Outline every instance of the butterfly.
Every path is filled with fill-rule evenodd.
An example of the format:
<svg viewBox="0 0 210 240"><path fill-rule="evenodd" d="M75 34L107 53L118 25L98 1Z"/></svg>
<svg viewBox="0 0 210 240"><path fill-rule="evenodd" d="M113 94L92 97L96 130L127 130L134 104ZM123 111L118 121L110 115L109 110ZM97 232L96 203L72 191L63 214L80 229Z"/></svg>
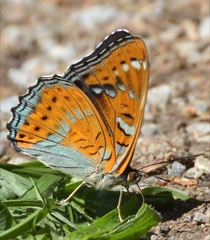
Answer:
<svg viewBox="0 0 210 240"><path fill-rule="evenodd" d="M88 184L96 187L109 189L119 184L127 186L136 175L130 164L139 134L142 122L148 87L148 73L149 67L147 50L143 41L140 37L131 35L127 30L118 30L104 39L92 53L71 65L62 76L56 74L48 77L40 77L35 85L29 88L28 93L20 97L18 106L11 109L13 116L7 126L9 133L8 137L15 149L35 157L48 166L75 177L80 177Z"/></svg>

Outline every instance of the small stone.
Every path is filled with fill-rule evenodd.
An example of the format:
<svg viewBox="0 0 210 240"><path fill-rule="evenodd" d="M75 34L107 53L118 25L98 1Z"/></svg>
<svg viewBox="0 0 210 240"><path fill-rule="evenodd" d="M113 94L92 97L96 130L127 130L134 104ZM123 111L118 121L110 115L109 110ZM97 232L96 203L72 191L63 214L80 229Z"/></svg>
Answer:
<svg viewBox="0 0 210 240"><path fill-rule="evenodd" d="M150 105L155 105L160 108L163 109L165 109L166 105L169 100L171 96L171 87L167 85L160 85L160 86L149 89L148 93L148 97L147 100Z"/></svg>
<svg viewBox="0 0 210 240"><path fill-rule="evenodd" d="M158 240L158 236L154 235L151 235L150 238L152 240Z"/></svg>
<svg viewBox="0 0 210 240"><path fill-rule="evenodd" d="M189 125L186 129L188 133L194 133L196 132L199 136L202 135L209 133L210 133L210 124L205 122L196 122L198 123L193 123Z"/></svg>
<svg viewBox="0 0 210 240"><path fill-rule="evenodd" d="M210 240L210 236L208 235L209 236L205 236L203 240Z"/></svg>
<svg viewBox="0 0 210 240"><path fill-rule="evenodd" d="M192 216L191 212L187 214L184 216L184 217L186 221L191 222L193 218L193 214Z"/></svg>
<svg viewBox="0 0 210 240"><path fill-rule="evenodd" d="M198 157L195 161L195 178L198 178L204 174L210 174L210 161L209 159L202 156Z"/></svg>
<svg viewBox="0 0 210 240"><path fill-rule="evenodd" d="M8 142L7 135L8 135L8 131L6 129L5 131L1 131L0 134L0 145L4 146L5 143Z"/></svg>
<svg viewBox="0 0 210 240"><path fill-rule="evenodd" d="M30 79L31 79L31 74L26 71L22 69L14 68L10 68L8 72L9 77L12 82L17 86L21 88L25 88L28 84Z"/></svg>
<svg viewBox="0 0 210 240"><path fill-rule="evenodd" d="M210 17L207 17L203 19L199 27L199 29L200 37L204 39L209 39L209 35L210 23Z"/></svg>
<svg viewBox="0 0 210 240"><path fill-rule="evenodd" d="M170 231L170 227L168 226L161 226L160 230L162 234L163 233L168 233Z"/></svg>
<svg viewBox="0 0 210 240"><path fill-rule="evenodd" d="M179 55L179 56L184 57L189 57L196 54L197 52L195 51L196 47L196 43L188 40L189 41L185 40L184 40L177 42L175 48L177 51Z"/></svg>
<svg viewBox="0 0 210 240"><path fill-rule="evenodd" d="M87 8L86 8L83 10L74 11L70 19L71 23L73 19L73 21L81 24L84 28L89 30L90 31L94 31L98 26L103 25L108 22L116 18L118 14L118 10L116 8L110 7L107 5L101 5L99 6L95 6Z"/></svg>
<svg viewBox="0 0 210 240"><path fill-rule="evenodd" d="M199 211L195 212L193 219L193 221L200 222L201 223L205 223L207 220L207 216Z"/></svg>
<svg viewBox="0 0 210 240"><path fill-rule="evenodd" d="M174 41L180 33L181 31L182 30L175 25L173 25L171 24L168 28L167 30L162 32L159 37L160 37L161 41L166 42Z"/></svg>
<svg viewBox="0 0 210 240"><path fill-rule="evenodd" d="M184 172L186 169L186 167L180 163L179 162L175 162L173 163L172 163L170 167L168 169L168 174L173 176L178 177L182 176Z"/></svg>
<svg viewBox="0 0 210 240"><path fill-rule="evenodd" d="M204 113L202 112L207 112L209 108L209 102L202 101L200 100L196 100L195 103L196 113L199 114Z"/></svg>
<svg viewBox="0 0 210 240"><path fill-rule="evenodd" d="M76 56L76 53L72 46L66 45L68 46L59 45L55 45L54 47L50 49L48 53L52 59L61 60L67 62L68 62Z"/></svg>
<svg viewBox="0 0 210 240"><path fill-rule="evenodd" d="M184 177L188 178L193 179L195 175L195 170L196 172L195 167L194 167L192 168L191 168L185 172Z"/></svg>
<svg viewBox="0 0 210 240"><path fill-rule="evenodd" d="M26 48L30 46L31 46L32 41L31 34L31 30L30 28L26 26L14 25L9 25L3 29L2 32L2 39L4 47L21 48Z"/></svg>
<svg viewBox="0 0 210 240"><path fill-rule="evenodd" d="M204 143L208 143L209 145L210 141L210 135L206 135L208 136L204 136L198 137L197 142Z"/></svg>
<svg viewBox="0 0 210 240"><path fill-rule="evenodd" d="M149 123L151 124L144 124L141 129L141 131L142 135L147 136L151 136L155 134L158 134L161 130L160 131L160 126L157 124Z"/></svg>
<svg viewBox="0 0 210 240"><path fill-rule="evenodd" d="M6 114L8 115L12 112L10 111L12 107L16 106L18 103L18 98L17 96L13 96L11 97L5 98L4 100L0 101L0 110L1 114Z"/></svg>

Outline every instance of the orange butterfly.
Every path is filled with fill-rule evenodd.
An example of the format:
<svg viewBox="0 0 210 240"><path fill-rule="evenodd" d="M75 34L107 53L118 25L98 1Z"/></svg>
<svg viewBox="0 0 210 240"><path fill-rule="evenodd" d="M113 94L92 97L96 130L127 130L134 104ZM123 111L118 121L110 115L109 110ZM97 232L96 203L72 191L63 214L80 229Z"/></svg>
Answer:
<svg viewBox="0 0 210 240"><path fill-rule="evenodd" d="M138 36L134 36L125 30L118 30L110 35L89 55L69 67L63 76L55 75L48 77L41 77L35 85L29 88L28 93L19 99L19 105L12 109L13 117L7 126L10 131L8 137L12 142L13 146L18 150L36 157L45 164L70 175L82 178L84 182L99 188L111 188L116 185L121 184L127 186L136 174L129 166L139 134L143 116L148 86L148 54L144 43Z"/></svg>

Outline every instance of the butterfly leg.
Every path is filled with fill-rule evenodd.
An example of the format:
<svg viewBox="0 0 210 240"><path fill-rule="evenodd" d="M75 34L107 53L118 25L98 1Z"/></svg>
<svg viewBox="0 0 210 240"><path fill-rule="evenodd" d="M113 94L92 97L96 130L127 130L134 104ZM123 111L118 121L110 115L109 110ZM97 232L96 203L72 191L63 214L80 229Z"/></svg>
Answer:
<svg viewBox="0 0 210 240"><path fill-rule="evenodd" d="M139 191L142 197L142 205L144 205L145 201L145 199L140 186L138 182L137 184L136 184L139 189Z"/></svg>
<svg viewBox="0 0 210 240"><path fill-rule="evenodd" d="M122 200L123 191L122 187L120 190L120 194L117 207L118 213L118 217L120 221L120 222L124 222L123 221L121 214L120 208Z"/></svg>
<svg viewBox="0 0 210 240"><path fill-rule="evenodd" d="M71 199L72 196L85 184L87 183L84 181L79 185L78 186L78 187L74 189L74 190L67 198L62 201L58 202L56 202L57 205L61 205L68 201L70 199Z"/></svg>

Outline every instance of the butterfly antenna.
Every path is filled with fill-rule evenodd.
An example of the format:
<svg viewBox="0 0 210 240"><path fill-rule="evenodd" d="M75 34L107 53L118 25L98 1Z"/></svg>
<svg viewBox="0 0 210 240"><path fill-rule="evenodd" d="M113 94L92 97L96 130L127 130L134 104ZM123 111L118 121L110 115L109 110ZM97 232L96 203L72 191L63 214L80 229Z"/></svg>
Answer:
<svg viewBox="0 0 210 240"><path fill-rule="evenodd" d="M200 154L190 155L192 156L180 157L176 158L171 160L163 161L156 163L150 164L138 169L138 171L140 171L145 168L149 168L148 167L157 165L167 163L171 163L177 161L183 161L193 159L200 156L202 156L206 153L198 153Z"/></svg>
<svg viewBox="0 0 210 240"><path fill-rule="evenodd" d="M154 175L154 177L160 180L167 182L171 182L171 180L162 178Z"/></svg>
<svg viewBox="0 0 210 240"><path fill-rule="evenodd" d="M96 37L94 45L94 50L95 50L98 44L97 45L98 41L97 37Z"/></svg>

